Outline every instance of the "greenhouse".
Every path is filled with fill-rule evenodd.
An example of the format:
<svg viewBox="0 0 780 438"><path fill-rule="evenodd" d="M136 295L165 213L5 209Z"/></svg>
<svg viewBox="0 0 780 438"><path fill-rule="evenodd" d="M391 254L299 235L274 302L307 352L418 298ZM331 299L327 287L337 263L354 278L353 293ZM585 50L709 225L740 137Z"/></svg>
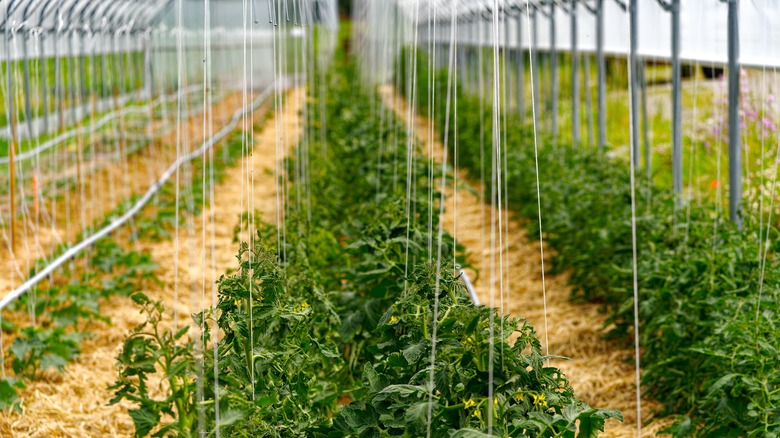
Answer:
<svg viewBox="0 0 780 438"><path fill-rule="evenodd" d="M0 437L627 437L780 437L780 99L780 1L770 0L0 0L0 411Z"/></svg>

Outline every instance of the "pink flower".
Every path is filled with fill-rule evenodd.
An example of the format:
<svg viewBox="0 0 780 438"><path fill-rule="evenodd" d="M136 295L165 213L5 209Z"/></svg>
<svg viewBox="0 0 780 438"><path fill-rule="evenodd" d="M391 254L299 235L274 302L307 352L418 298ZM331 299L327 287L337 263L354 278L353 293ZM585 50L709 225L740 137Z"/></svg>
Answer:
<svg viewBox="0 0 780 438"><path fill-rule="evenodd" d="M773 123L768 117L764 117L762 121L765 129L770 131L773 132L776 130L776 126Z"/></svg>

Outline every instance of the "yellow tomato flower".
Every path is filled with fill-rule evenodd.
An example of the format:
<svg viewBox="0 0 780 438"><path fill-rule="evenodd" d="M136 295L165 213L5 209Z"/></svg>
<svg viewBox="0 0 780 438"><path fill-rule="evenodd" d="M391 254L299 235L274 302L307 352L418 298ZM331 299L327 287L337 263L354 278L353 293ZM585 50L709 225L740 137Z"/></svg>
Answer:
<svg viewBox="0 0 780 438"><path fill-rule="evenodd" d="M389 323L392 324L396 323L399 319L399 318L394 315L390 317Z"/></svg>
<svg viewBox="0 0 780 438"><path fill-rule="evenodd" d="M520 401L521 401L525 398L524 397L522 393L519 393L514 396L515 400Z"/></svg>
<svg viewBox="0 0 780 438"><path fill-rule="evenodd" d="M469 399L464 401L464 407L466 408L470 408L476 406L476 402L472 399Z"/></svg>
<svg viewBox="0 0 780 438"><path fill-rule="evenodd" d="M543 394L537 395L539 396L534 395L534 406L540 407L543 408L547 408L548 406L545 395Z"/></svg>

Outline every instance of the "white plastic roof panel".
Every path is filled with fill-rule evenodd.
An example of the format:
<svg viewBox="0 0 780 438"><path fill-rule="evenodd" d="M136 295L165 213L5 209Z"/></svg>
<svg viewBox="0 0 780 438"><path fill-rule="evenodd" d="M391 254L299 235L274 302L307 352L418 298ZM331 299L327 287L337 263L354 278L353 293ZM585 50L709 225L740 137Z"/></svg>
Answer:
<svg viewBox="0 0 780 438"><path fill-rule="evenodd" d="M682 0L681 5L681 57L685 60L706 63L725 63L727 59L727 4L719 0ZM754 66L780 67L780 0L739 0L740 64ZM637 0L638 20L638 55L648 58L668 59L671 55L671 17L656 0ZM499 44L504 44L504 25L510 26L510 47L518 47L517 15L520 17L520 40L525 48L530 48L528 20L526 10L527 6L543 8L537 15L538 47L542 50L550 50L550 20L548 16L550 0L525 1L498 0L501 26ZM460 16L458 39L460 43L492 44L492 10L495 3L491 0L453 0ZM604 0L604 48L607 53L627 56L629 47L629 26L628 15L616 0ZM451 35L448 31L452 4L450 0L396 0L412 21L417 8L418 25L428 26L428 17L437 16L437 40L444 42ZM583 1L576 1L578 26L578 50L592 53L596 49L595 17L586 6L594 7L595 0ZM556 50L570 50L570 17L567 11L572 0L557 0L555 16L556 24ZM420 40L425 42L429 32L420 32ZM482 26L475 24L479 17L484 21ZM480 26L483 30L480 37L476 30ZM502 13L509 10L509 18Z"/></svg>

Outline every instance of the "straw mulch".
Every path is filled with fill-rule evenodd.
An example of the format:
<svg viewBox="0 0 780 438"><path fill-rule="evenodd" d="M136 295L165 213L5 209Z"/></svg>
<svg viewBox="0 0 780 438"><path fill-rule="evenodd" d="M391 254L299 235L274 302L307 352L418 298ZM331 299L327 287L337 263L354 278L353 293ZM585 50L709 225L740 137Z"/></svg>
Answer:
<svg viewBox="0 0 780 438"><path fill-rule="evenodd" d="M178 236L179 248L178 284L175 288L174 260L177 256L174 240L140 242L136 249L150 254L159 267L156 273L162 284L153 284L144 292L152 298L162 300L166 306L167 324L173 324L175 310L177 325L190 324L190 314L212 304L212 286L219 276L235 267L238 245L234 241L234 230L241 214L247 210L250 200L266 221L275 221L276 197L274 170L277 162L277 145L281 155L299 140L301 133L300 112L306 95L302 88L290 91L279 122L280 132L276 132L277 120L269 119L255 139L254 154L242 160L215 190L214 220L211 226L209 205L198 217L192 218L192 229L183 228ZM82 352L77 361L66 366L63 373L46 373L41 380L29 383L27 389L20 394L25 406L24 414L0 413L0 436L59 437L128 437L133 435L133 424L127 413L128 404L107 406L113 394L106 388L116 380L115 358L129 330L142 321L137 308L128 298L114 297L102 304L101 313L111 319L112 325L94 324L87 328L95 335L82 344ZM251 193L246 187L253 175L247 175L247 168L253 173L254 189ZM230 100L235 104L241 101Z"/></svg>
<svg viewBox="0 0 780 438"><path fill-rule="evenodd" d="M548 275L543 289L540 244L538 239L530 239L521 219L480 199L484 187L477 181L471 181L462 170L456 174L459 188L453 197L450 185L442 223L470 252L467 260L479 271L467 270L482 304L499 307L507 314L527 319L535 328L544 348L549 348L549 354L569 357L571 361L555 361L551 364L563 370L581 399L595 407L621 410L625 418L623 423L611 419L607 424L605 437L637 437L637 430L635 370L632 350L603 338L605 317L596 304L570 302L571 291L566 275ZM654 436L656 432L669 425L670 419L653 419L653 412L660 408L658 403L648 399L642 399L642 436ZM431 150L434 159L441 161L444 156L444 149L441 143L435 140L429 149L429 124L427 118L417 115L414 121L414 133L424 144L423 151ZM382 87L381 92L386 104L394 110L398 117L408 123L408 108L405 101L397 96L391 87ZM499 251L497 234L495 238L496 245L491 246L491 225L498 229L501 216L503 251ZM503 276L503 295L501 292L499 262L502 252L504 257ZM549 270L551 250L545 246L545 267ZM494 262L491 275L491 251ZM544 295L542 290L546 290L546 313Z"/></svg>

